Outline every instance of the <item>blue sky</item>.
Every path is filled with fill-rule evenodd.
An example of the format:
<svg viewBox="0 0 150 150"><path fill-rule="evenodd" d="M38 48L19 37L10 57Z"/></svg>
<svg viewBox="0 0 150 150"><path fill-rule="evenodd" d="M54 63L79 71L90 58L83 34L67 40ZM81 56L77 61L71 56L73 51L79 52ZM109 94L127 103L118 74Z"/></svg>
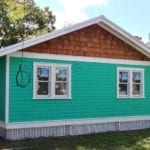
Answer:
<svg viewBox="0 0 150 150"><path fill-rule="evenodd" d="M35 0L36 4L41 7L45 7L46 6L50 7L50 8L56 16L56 26L57 28L61 28L69 24L72 24L101 15L103 15L127 31L134 35L137 35L142 37L145 43L149 40L148 34L150 33L150 21L149 17L150 13L150 0L73 0L75 1L69 0Z"/></svg>

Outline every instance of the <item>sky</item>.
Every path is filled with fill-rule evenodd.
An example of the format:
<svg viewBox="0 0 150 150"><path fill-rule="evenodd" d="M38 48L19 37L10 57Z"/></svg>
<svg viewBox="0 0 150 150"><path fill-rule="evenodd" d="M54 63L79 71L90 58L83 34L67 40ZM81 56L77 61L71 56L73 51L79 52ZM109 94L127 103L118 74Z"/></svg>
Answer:
<svg viewBox="0 0 150 150"><path fill-rule="evenodd" d="M42 8L48 6L53 13L56 17L56 21L55 25L56 29L63 28L63 27L68 25L73 24L89 19L102 15L103 15L110 20L121 27L122 28L133 35L140 36L144 42L148 42L149 40L150 26L150 0L35 0L36 4L40 7Z"/></svg>

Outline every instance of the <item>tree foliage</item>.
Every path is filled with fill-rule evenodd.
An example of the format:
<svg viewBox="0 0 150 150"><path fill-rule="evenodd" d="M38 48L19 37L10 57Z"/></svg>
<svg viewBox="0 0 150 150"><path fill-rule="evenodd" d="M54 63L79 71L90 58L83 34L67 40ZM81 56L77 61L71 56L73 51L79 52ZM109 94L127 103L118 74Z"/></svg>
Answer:
<svg viewBox="0 0 150 150"><path fill-rule="evenodd" d="M55 21L55 17L48 7L42 9L36 5L36 3L32 0L0 0L0 47L4 47L18 42L22 40L22 39L26 39L50 32L55 29L54 25Z"/></svg>

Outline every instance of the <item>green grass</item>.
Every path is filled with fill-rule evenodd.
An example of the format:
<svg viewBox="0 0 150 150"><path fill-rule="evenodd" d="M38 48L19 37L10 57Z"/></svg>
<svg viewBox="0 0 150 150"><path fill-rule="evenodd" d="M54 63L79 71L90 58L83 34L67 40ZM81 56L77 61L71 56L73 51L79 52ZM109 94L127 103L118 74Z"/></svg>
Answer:
<svg viewBox="0 0 150 150"><path fill-rule="evenodd" d="M75 136L61 137L53 138L55 137L49 138L45 138L32 140L14 141L10 141L0 140L0 149L9 148L18 148L22 147L25 149L34 150L150 150L150 129L146 129L148 130L131 131L123 132L114 132L95 134L87 135Z"/></svg>

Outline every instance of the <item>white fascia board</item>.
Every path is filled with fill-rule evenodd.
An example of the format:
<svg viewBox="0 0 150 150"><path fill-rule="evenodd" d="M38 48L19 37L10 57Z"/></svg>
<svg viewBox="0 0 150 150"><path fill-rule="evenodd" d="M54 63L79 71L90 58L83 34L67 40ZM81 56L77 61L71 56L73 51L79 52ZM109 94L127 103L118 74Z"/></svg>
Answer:
<svg viewBox="0 0 150 150"><path fill-rule="evenodd" d="M122 36L122 40L126 42L132 46L133 46L142 53L147 56L150 57L150 51L148 47L143 43L137 40L137 39L127 32L112 22L105 17L101 15L101 16L96 17L92 19L78 23L74 25L71 25L62 29L54 31L54 32L46 34L46 35L41 36L28 40L23 43L24 42L21 42L17 44L0 49L0 56L3 56L17 51L34 45L39 44L48 40L50 40L69 33L76 31L94 24L98 24L103 27L110 32L109 28L112 28L115 32L117 34L114 34L118 37L119 34L121 38Z"/></svg>
<svg viewBox="0 0 150 150"><path fill-rule="evenodd" d="M140 52L149 57L150 57L150 50L148 46L147 46L142 42L138 40L131 34L126 31L122 28L117 25L111 21L104 17L103 16L103 20L101 22L97 23L106 30L113 34L124 41L125 42L127 43L136 49Z"/></svg>
<svg viewBox="0 0 150 150"><path fill-rule="evenodd" d="M0 57L17 51L34 45L39 44L48 40L50 40L56 38L60 36L62 36L68 33L75 32L73 31L79 30L85 27L89 26L93 24L97 24L97 23L102 21L103 20L103 16L98 16L98 17L85 21L84 21L80 23L74 24L76 25L71 25L62 29L54 31L54 32L49 33L42 36L37 37L26 41L24 42L25 43L21 42L17 44L0 49Z"/></svg>

